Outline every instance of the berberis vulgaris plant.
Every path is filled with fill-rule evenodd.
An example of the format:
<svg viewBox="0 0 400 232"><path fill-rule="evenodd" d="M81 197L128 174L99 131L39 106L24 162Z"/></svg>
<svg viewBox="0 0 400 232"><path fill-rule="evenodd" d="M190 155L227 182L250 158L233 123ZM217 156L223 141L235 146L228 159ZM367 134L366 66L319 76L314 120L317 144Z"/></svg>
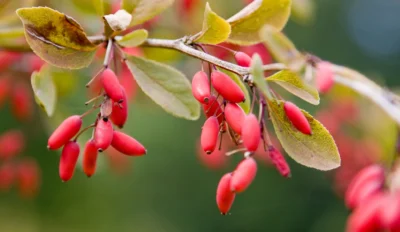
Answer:
<svg viewBox="0 0 400 232"><path fill-rule="evenodd" d="M66 118L50 136L47 145L50 150L62 149L59 167L60 177L65 182L72 178L78 158L82 149L84 173L89 176L95 173L98 153L111 148L129 156L140 156L150 152L138 141L122 131L128 116L126 91L121 85L117 72L118 62L128 67L138 85L150 98L167 112L177 117L189 120L198 120L201 108L207 118L201 130L201 149L210 156L219 151L228 138L238 147L226 154L243 153L243 159L232 172L225 174L218 183L216 201L221 214L228 213L237 194L246 190L255 178L258 165L253 156L260 145L269 155L272 162L281 174L286 177L290 176L290 170L284 157L271 141L272 133L276 134L283 148L292 159L305 166L323 171L331 170L340 166L340 156L333 138L325 127L308 113L297 107L295 103L283 99L271 86L279 86L310 104L319 105L319 93L327 93L334 84L343 85L359 93L378 105L396 122L400 124L399 97L382 88L357 71L325 61L314 55L298 51L294 45L281 31L290 17L292 0L255 0L226 20L212 10L209 3L205 6L202 30L194 34L171 40L166 39L148 38L148 32L141 26L172 5L175 0L122 0L120 7L114 14L109 14L102 0L95 0L92 5L103 17L104 29L102 34L88 36L78 22L69 16L48 7L19 8L16 12L23 24L26 40L32 50L48 64L39 71L33 73L31 81L37 102L50 116L54 113L56 101L56 88L48 69L53 66L65 69L82 69L90 65L98 50L106 48L103 64L85 87L91 88L96 83L102 83L98 95L86 103L92 105L89 111ZM170 66L132 54L127 50L136 47L153 47L171 49L198 59L199 69L190 82L183 73ZM267 47L277 63L263 64L261 57L256 53L251 57L245 53L227 48L229 44L243 47L258 44ZM235 62L208 53L213 49L223 49L233 56ZM93 132L83 149L77 144L81 134ZM90 125L83 125L83 118L92 113L98 115ZM272 125L274 131L268 130L268 125Z"/></svg>

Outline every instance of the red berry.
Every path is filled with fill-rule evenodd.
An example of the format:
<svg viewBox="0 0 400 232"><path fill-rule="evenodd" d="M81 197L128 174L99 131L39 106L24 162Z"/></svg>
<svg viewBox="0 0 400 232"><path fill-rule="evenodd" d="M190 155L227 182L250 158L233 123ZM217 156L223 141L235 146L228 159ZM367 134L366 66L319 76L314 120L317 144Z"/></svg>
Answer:
<svg viewBox="0 0 400 232"><path fill-rule="evenodd" d="M201 145L203 149L207 154L211 154L215 149L217 145L219 132L219 125L218 120L214 115L206 120L202 128L201 139Z"/></svg>
<svg viewBox="0 0 400 232"><path fill-rule="evenodd" d="M220 108L220 104L218 101L216 97L211 95L209 99L208 103L202 104L204 112L207 118L214 116L217 116L219 124L221 124L225 121L224 116L221 106Z"/></svg>
<svg viewBox="0 0 400 232"><path fill-rule="evenodd" d="M235 59L238 65L241 66L246 67L250 67L251 63L252 60L250 56L243 52L237 52L235 55Z"/></svg>
<svg viewBox="0 0 400 232"><path fill-rule="evenodd" d="M219 183L217 188L216 199L217 205L222 215L226 215L229 211L230 210L235 198L235 193L231 191L230 187L231 185L232 173L226 173L221 179Z"/></svg>
<svg viewBox="0 0 400 232"><path fill-rule="evenodd" d="M225 117L228 124L232 129L234 131L238 134L240 135L242 131L242 127L244 120L246 116L245 112L243 110L240 106L235 103L227 103L227 104L224 111Z"/></svg>
<svg viewBox="0 0 400 232"><path fill-rule="evenodd" d="M111 146L113 147L120 152L126 155L133 156L139 156L144 155L148 152L147 151L144 146L135 139L132 137L124 133L116 131L114 131L114 133Z"/></svg>
<svg viewBox="0 0 400 232"><path fill-rule="evenodd" d="M53 132L48 141L48 149L53 150L59 149L61 147L65 144L70 140L79 132L82 125L82 120L80 116L79 115L75 115L69 117L62 122L57 129Z"/></svg>
<svg viewBox="0 0 400 232"><path fill-rule="evenodd" d="M0 166L0 191L7 191L11 188L15 178L15 166L11 163L5 163Z"/></svg>
<svg viewBox="0 0 400 232"><path fill-rule="evenodd" d="M1 71L7 68L17 61L21 58L21 53L14 52L0 51L0 61L1 59L0 66L0 71Z"/></svg>
<svg viewBox="0 0 400 232"><path fill-rule="evenodd" d="M70 142L66 143L62 151L61 157L60 158L59 169L59 173L61 180L65 182L70 180L74 174L75 169L77 161L79 156L80 150L79 146L76 142L72 141L68 141Z"/></svg>
<svg viewBox="0 0 400 232"><path fill-rule="evenodd" d="M261 138L261 134L260 125L258 121L256 116L254 114L250 114L245 116L243 123L242 130L242 134L241 132L244 147L249 151L252 152L256 151L260 142Z"/></svg>
<svg viewBox="0 0 400 232"><path fill-rule="evenodd" d="M26 121L30 119L32 115L34 109L33 106L33 101L31 97L31 93L30 90L26 84L18 83L14 85L11 95L12 114L19 120L22 121Z"/></svg>
<svg viewBox="0 0 400 232"><path fill-rule="evenodd" d="M96 144L93 139L91 139L86 143L84 151L83 164L83 170L87 177L90 177L95 173L96 169L96 165L98 153L98 150Z"/></svg>
<svg viewBox="0 0 400 232"><path fill-rule="evenodd" d="M290 177L291 173L290 167L289 166L281 152L274 147L270 147L268 151L269 151L269 155L272 162L280 174L284 177Z"/></svg>
<svg viewBox="0 0 400 232"><path fill-rule="evenodd" d="M287 117L294 127L302 133L304 134L311 135L312 131L311 132L311 127L306 117L302 111L294 104L288 101L284 103L284 110Z"/></svg>
<svg viewBox="0 0 400 232"><path fill-rule="evenodd" d="M0 79L0 108L4 104L6 99L10 93L11 83L10 79L5 77L1 78Z"/></svg>
<svg viewBox="0 0 400 232"><path fill-rule="evenodd" d="M228 101L235 103L243 102L245 100L245 96L241 88L226 74L219 71L216 71L212 72L211 77L212 84L214 88L222 97Z"/></svg>
<svg viewBox="0 0 400 232"><path fill-rule="evenodd" d="M24 149L25 145L24 137L22 132L18 130L9 130L0 136L0 158L4 159L8 159L16 156L17 155Z"/></svg>
<svg viewBox="0 0 400 232"><path fill-rule="evenodd" d="M383 227L389 230L390 231L400 231L400 194L399 192L396 192L392 193L385 193L382 205L382 207L380 207L380 216Z"/></svg>
<svg viewBox="0 0 400 232"><path fill-rule="evenodd" d="M125 91L123 87L121 87L123 91L123 97L124 95L123 102L121 103L113 102L112 112L110 118L111 120L117 127L122 128L126 122L128 117L128 104L126 95Z"/></svg>
<svg viewBox="0 0 400 232"><path fill-rule="evenodd" d="M99 151L101 152L105 150L110 146L113 139L113 128L111 122L107 119L99 119L97 123L94 134L94 140Z"/></svg>
<svg viewBox="0 0 400 232"><path fill-rule="evenodd" d="M316 81L317 89L322 93L327 93L333 87L334 83L334 73L332 69L332 64L328 62L320 62L317 64L316 77Z"/></svg>
<svg viewBox="0 0 400 232"><path fill-rule="evenodd" d="M121 86L117 77L114 72L110 69L105 69L101 75L100 80L101 78L102 85L106 93L113 101L118 102L122 102L124 98L123 92Z"/></svg>
<svg viewBox="0 0 400 232"><path fill-rule="evenodd" d="M40 184L40 171L38 165L34 159L24 159L18 164L17 173L19 192L21 196L29 198L35 196L39 190Z"/></svg>
<svg viewBox="0 0 400 232"><path fill-rule="evenodd" d="M253 181L256 175L257 170L257 166L256 162L253 158L249 157L251 158L246 158L239 163L234 172L231 181L230 187L231 191L238 193L245 191Z"/></svg>
<svg viewBox="0 0 400 232"><path fill-rule="evenodd" d="M194 76L192 80L192 91L193 95L197 101L204 104L208 102L211 95L210 86L210 85L207 74L203 71L198 71Z"/></svg>
<svg viewBox="0 0 400 232"><path fill-rule="evenodd" d="M383 187L385 175L384 170L381 166L377 165L371 165L361 170L353 179L350 183L345 194L345 198L346 206L351 209L359 206L364 200L373 195Z"/></svg>
<svg viewBox="0 0 400 232"><path fill-rule="evenodd" d="M263 43L259 43L254 45L241 47L240 50L245 53L249 56L252 57L256 53L261 57L263 65L264 64L268 64L272 63L273 59L270 53L266 47Z"/></svg>

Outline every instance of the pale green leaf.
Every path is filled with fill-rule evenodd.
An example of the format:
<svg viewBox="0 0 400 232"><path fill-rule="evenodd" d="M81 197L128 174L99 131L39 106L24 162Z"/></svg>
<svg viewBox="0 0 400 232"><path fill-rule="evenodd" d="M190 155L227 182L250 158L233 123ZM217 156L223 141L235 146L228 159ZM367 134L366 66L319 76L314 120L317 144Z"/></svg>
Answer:
<svg viewBox="0 0 400 232"><path fill-rule="evenodd" d="M251 98L249 92L241 78L241 77L234 73L227 71L223 69L218 69L221 71L225 73L230 76L235 83L239 85L240 89L241 88L245 95L245 101L243 102L238 103L238 104L244 111L247 115L250 111L251 107Z"/></svg>
<svg viewBox="0 0 400 232"><path fill-rule="evenodd" d="M18 15L24 24L26 40L34 52L43 59L52 65L64 68L77 69L88 66L91 62L95 52L96 46L90 42L82 28L78 23L71 18L59 12L47 7L33 7L31 8L21 8L16 11Z"/></svg>
<svg viewBox="0 0 400 232"><path fill-rule="evenodd" d="M127 47L136 47L140 45L145 42L148 36L148 34L147 30L143 29L139 29L129 33L124 36L119 40L117 40L117 43L122 46Z"/></svg>
<svg viewBox="0 0 400 232"><path fill-rule="evenodd" d="M166 111L172 115L190 120L197 120L200 115L200 104L193 98L191 90L191 84L184 74L172 67L164 64L138 57L131 56L128 57L126 62L136 81L139 86L153 101L159 105Z"/></svg>
<svg viewBox="0 0 400 232"><path fill-rule="evenodd" d="M235 15L231 17L228 21L231 25L231 34L228 40L229 42L241 45L248 45L255 44L261 42L261 39L259 33L260 29L266 25L268 25L274 28L279 31L283 29L287 22L289 18L291 10L291 0L255 0Z"/></svg>
<svg viewBox="0 0 400 232"><path fill-rule="evenodd" d="M268 98L272 98L268 85L265 79L264 78L264 72L262 68L263 64L260 56L257 53L253 55L251 64L250 71L253 81L253 82L261 93L266 97Z"/></svg>
<svg viewBox="0 0 400 232"><path fill-rule="evenodd" d="M205 9L203 23L203 27L199 37L196 38L194 42L208 44L218 44L223 42L227 40L230 34L231 30L230 24L224 19L216 14L217 13L213 12L209 5L209 3L207 3Z"/></svg>
<svg viewBox="0 0 400 232"><path fill-rule="evenodd" d="M31 78L31 83L36 101L39 106L46 112L49 117L53 115L57 100L56 88L50 71L49 70L49 66L44 65L39 72L33 72Z"/></svg>
<svg viewBox="0 0 400 232"><path fill-rule="evenodd" d="M264 26L260 32L260 36L265 45L267 46L268 50L272 55L277 62L283 63L289 66L293 70L298 70L305 62L305 58L297 49L290 39L285 36L282 32L280 32L269 26Z"/></svg>
<svg viewBox="0 0 400 232"><path fill-rule="evenodd" d="M287 70L283 70L279 72L278 72L271 76L266 79L267 81L276 83L291 93L308 102L312 104L317 105L319 104L320 100L318 91L313 87L303 82L303 80L295 73L291 71Z"/></svg>
<svg viewBox="0 0 400 232"><path fill-rule="evenodd" d="M311 126L312 131L312 135L306 135L295 129L287 117L284 111L284 102L273 99L268 102L268 106L269 112L276 134L284 149L288 154L292 158L297 162L305 166L325 171L334 169L340 166L340 156L336 145L332 137L325 127L308 113L303 110L303 112Z"/></svg>
<svg viewBox="0 0 400 232"><path fill-rule="evenodd" d="M132 17L133 16L124 10L119 10L114 14L105 15L103 18L108 25L113 31L122 31L126 29L129 25L131 21Z"/></svg>
<svg viewBox="0 0 400 232"><path fill-rule="evenodd" d="M126 10L127 12L131 12L132 16L132 20L129 26L133 26L141 24L147 21L155 16L159 14L169 7L174 3L174 0L122 0L122 8Z"/></svg>

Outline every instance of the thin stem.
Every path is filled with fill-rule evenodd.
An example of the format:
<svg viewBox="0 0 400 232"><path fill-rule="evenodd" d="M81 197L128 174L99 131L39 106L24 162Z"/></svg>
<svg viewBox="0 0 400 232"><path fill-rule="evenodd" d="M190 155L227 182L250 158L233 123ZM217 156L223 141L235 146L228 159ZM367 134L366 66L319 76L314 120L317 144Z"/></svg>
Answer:
<svg viewBox="0 0 400 232"><path fill-rule="evenodd" d="M123 61L124 63L127 59L126 56L124 52L119 45L115 44L114 43L114 47L118 54L121 58Z"/></svg>
<svg viewBox="0 0 400 232"><path fill-rule="evenodd" d="M73 141L77 141L80 135L82 134L89 129L95 127L95 124L92 124L87 127L81 130L75 137Z"/></svg>
<svg viewBox="0 0 400 232"><path fill-rule="evenodd" d="M108 41L105 57L103 64L104 68L107 69L109 65L111 55L112 55L113 42L111 38Z"/></svg>
<svg viewBox="0 0 400 232"><path fill-rule="evenodd" d="M105 69L104 65L93 78L92 76L92 79L86 84L86 88L89 88L90 86L96 79Z"/></svg>
<svg viewBox="0 0 400 232"><path fill-rule="evenodd" d="M230 156L234 154L240 152L248 150L245 148L238 148L240 149L236 149L226 153L226 156Z"/></svg>

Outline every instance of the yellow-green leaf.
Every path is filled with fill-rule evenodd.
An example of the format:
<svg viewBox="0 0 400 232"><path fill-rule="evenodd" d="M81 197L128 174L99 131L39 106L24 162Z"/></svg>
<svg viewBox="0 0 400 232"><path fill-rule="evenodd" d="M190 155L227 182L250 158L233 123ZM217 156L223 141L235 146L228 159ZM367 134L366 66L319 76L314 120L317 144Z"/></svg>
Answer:
<svg viewBox="0 0 400 232"><path fill-rule="evenodd" d="M210 44L218 44L223 42L227 40L230 34L231 30L230 24L224 19L218 15L214 12L212 10L209 5L209 3L207 3L205 9L203 23L203 27L201 32L199 36L195 40L195 42L199 43Z"/></svg>
<svg viewBox="0 0 400 232"><path fill-rule="evenodd" d="M136 47L140 45L144 42L145 42L148 36L148 34L147 30L143 29L139 29L129 33L124 36L119 40L117 40L117 43L125 47Z"/></svg>
<svg viewBox="0 0 400 232"><path fill-rule="evenodd" d="M24 25L26 40L34 52L43 59L52 65L64 68L77 69L88 66L91 62L95 52L96 46L90 42L82 28L78 23L68 16L47 7L34 7L30 8L21 8L17 10L17 13Z"/></svg>
<svg viewBox="0 0 400 232"><path fill-rule="evenodd" d="M193 98L191 90L191 84L184 74L172 67L164 64L138 57L131 56L128 57L126 62L136 81L139 86L143 91L146 94L156 103L162 107L165 111L175 116L190 120L197 120L200 115L200 104Z"/></svg>
<svg viewBox="0 0 400 232"><path fill-rule="evenodd" d="M100 16L104 15L105 10L104 7L104 0L92 0L92 3L98 15L102 15Z"/></svg>
<svg viewBox="0 0 400 232"><path fill-rule="evenodd" d="M245 95L245 99L247 99L243 102L237 104L244 110L244 111L247 115L250 111L251 107L251 98L249 92L244 83L238 75L234 73L227 71L223 69L218 69L221 71L225 73L230 76L235 83L239 85L240 89L241 88Z"/></svg>
<svg viewBox="0 0 400 232"><path fill-rule="evenodd" d="M268 25L274 28L279 31L283 29L287 22L289 18L291 10L291 0L255 0L235 15L231 17L228 21L231 25L231 34L229 40L229 42L241 45L248 45L255 44L261 42L261 39L259 33L260 29L266 25Z"/></svg>
<svg viewBox="0 0 400 232"><path fill-rule="evenodd" d="M325 127L308 113L303 110L303 112L311 126L312 131L312 135L307 135L302 133L293 127L293 126L286 116L284 109L284 102L282 101L272 100L268 102L268 108L276 134L286 152L292 158L297 162L305 166L325 171L334 169L340 166L340 156L336 145L332 137Z"/></svg>
<svg viewBox="0 0 400 232"><path fill-rule="evenodd" d="M276 83L291 93L308 102L315 105L318 105L320 101L318 90L313 87L303 82L303 80L295 73L291 71L287 70L283 70L279 72L278 72L271 76L266 79L267 81Z"/></svg>
<svg viewBox="0 0 400 232"><path fill-rule="evenodd" d="M293 70L298 70L305 62L305 57L300 53L292 42L282 33L269 26L266 26L261 29L260 34L261 39L268 48L275 60L279 62L283 63L289 66Z"/></svg>
<svg viewBox="0 0 400 232"><path fill-rule="evenodd" d="M31 83L37 104L46 112L49 117L53 115L57 100L56 88L48 65L44 65L39 72L33 72L31 78Z"/></svg>
<svg viewBox="0 0 400 232"><path fill-rule="evenodd" d="M130 24L132 26L138 25L143 23L157 15L169 7L174 3L174 0L122 0L122 8L126 10L127 12L131 12L132 16L132 20Z"/></svg>
<svg viewBox="0 0 400 232"><path fill-rule="evenodd" d="M30 51L30 48L26 41L24 34L24 30L21 26L16 28L6 28L0 29L0 47L8 50L25 51Z"/></svg>
<svg viewBox="0 0 400 232"><path fill-rule="evenodd" d="M315 18L315 4L314 0L292 0L292 18L290 19L294 19L297 22L305 25L309 24L313 22Z"/></svg>
<svg viewBox="0 0 400 232"><path fill-rule="evenodd" d="M257 53L253 55L251 64L250 71L252 78L253 83L255 84L258 89L263 95L269 99L273 97L271 96L270 92L269 87L265 79L264 78L264 72L262 68L263 64L260 56Z"/></svg>

